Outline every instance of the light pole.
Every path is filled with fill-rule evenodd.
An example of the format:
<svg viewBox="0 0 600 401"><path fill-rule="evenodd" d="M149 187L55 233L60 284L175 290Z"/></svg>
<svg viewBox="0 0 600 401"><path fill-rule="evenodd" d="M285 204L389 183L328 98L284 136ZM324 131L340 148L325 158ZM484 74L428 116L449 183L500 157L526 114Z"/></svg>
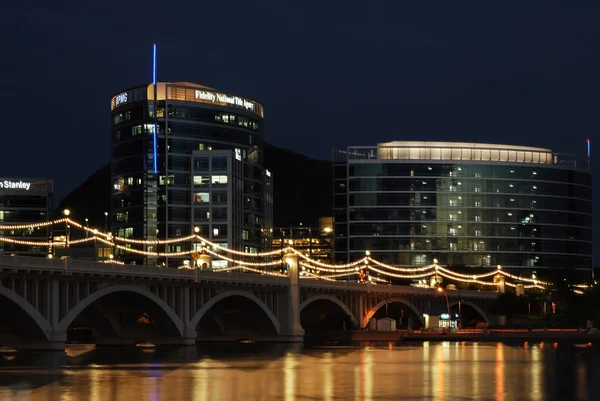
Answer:
<svg viewBox="0 0 600 401"><path fill-rule="evenodd" d="M94 238L94 260L97 261L97 238L98 230L96 229L93 230Z"/></svg>
<svg viewBox="0 0 600 401"><path fill-rule="evenodd" d="M440 292L444 293L447 305L447 310L449 317L450 315L450 309L448 297L447 293L440 285L438 288L437 286L437 291Z"/></svg>
<svg viewBox="0 0 600 401"><path fill-rule="evenodd" d="M63 212L64 216L66 217L65 222L65 256L68 256L69 240L69 230L68 219L70 214L70 210L68 209L64 209Z"/></svg>
<svg viewBox="0 0 600 401"><path fill-rule="evenodd" d="M105 218L105 233L108 232L108 212L104 212Z"/></svg>
<svg viewBox="0 0 600 401"><path fill-rule="evenodd" d="M89 219L87 218L85 218L86 228L86 238L90 237L89 236Z"/></svg>
<svg viewBox="0 0 600 401"><path fill-rule="evenodd" d="M195 233L192 244L193 254L197 253L197 243L198 235L200 231L200 227L196 226L194 228L194 233ZM194 261L194 267L197 267L197 262L195 258Z"/></svg>

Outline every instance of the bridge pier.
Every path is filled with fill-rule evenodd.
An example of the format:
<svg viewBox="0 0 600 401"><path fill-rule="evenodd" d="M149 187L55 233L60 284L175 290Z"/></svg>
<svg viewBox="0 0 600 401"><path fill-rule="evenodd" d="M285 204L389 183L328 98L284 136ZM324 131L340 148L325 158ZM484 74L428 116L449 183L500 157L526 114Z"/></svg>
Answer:
<svg viewBox="0 0 600 401"><path fill-rule="evenodd" d="M283 340L291 342L303 342L305 333L300 321L300 282L298 257L295 253L289 252L283 256L283 261L288 267L288 274L289 284L285 301L286 308L282 311L281 328L279 335Z"/></svg>

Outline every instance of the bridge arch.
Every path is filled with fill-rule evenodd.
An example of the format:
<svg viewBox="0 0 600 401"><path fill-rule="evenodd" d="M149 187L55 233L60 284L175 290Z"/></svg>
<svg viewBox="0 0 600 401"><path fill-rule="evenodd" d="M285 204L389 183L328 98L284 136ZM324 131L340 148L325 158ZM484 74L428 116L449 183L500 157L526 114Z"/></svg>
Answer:
<svg viewBox="0 0 600 401"><path fill-rule="evenodd" d="M384 300L380 302L368 311L366 313L362 320L362 327L366 327L369 321L377 311L387 303L400 303L406 306L412 310L419 319L422 326L426 325L425 324L422 314L416 307L407 300L403 298L392 297Z"/></svg>
<svg viewBox="0 0 600 401"><path fill-rule="evenodd" d="M463 301L465 300L461 301L460 300L461 305L467 305L474 309L484 320L486 323L490 323L487 314L477 305L469 301ZM454 302L450 302L449 307L452 308L458 305L459 301L452 301Z"/></svg>
<svg viewBox="0 0 600 401"><path fill-rule="evenodd" d="M196 328L202 318L215 304L224 299L229 297L238 296L246 298L254 302L264 312L271 322L278 335L280 332L280 322L269 308L257 297L253 294L247 291L235 290L230 290L219 294L212 298L202 306L191 320L189 326L191 328Z"/></svg>
<svg viewBox="0 0 600 401"><path fill-rule="evenodd" d="M36 324L42 331L45 337L48 339L50 338L51 326L47 319L37 310L25 299L16 293L0 285L0 296L3 296L7 298L23 309L28 316L31 317Z"/></svg>
<svg viewBox="0 0 600 401"><path fill-rule="evenodd" d="M327 300L332 302L339 306L351 319L354 325L358 325L358 322L356 318L347 306L338 298L330 295L321 294L319 295L315 295L308 298L300 304L299 311L301 313L303 309L313 302L320 300Z"/></svg>
<svg viewBox="0 0 600 401"><path fill-rule="evenodd" d="M180 335L184 335L184 324L169 305L153 293L140 287L129 285L116 285L103 288L93 293L79 302L78 304L73 307L59 323L56 331L61 332L65 332L77 316L79 315L90 305L101 298L107 295L118 292L126 292L139 294L152 301L166 313L176 327Z"/></svg>

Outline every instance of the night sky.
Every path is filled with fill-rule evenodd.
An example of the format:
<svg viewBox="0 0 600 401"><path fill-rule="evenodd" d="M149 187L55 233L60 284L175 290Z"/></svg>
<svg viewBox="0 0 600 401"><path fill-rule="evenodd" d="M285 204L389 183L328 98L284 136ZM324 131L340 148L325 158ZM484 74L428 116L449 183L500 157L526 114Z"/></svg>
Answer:
<svg viewBox="0 0 600 401"><path fill-rule="evenodd" d="M491 142L548 147L557 151L584 154L586 137L599 141L600 91L600 2L505 1L497 2L402 1L344 2L225 1L199 2L65 0L58 2L34 1L30 2L2 1L0 7L0 36L4 40L0 63L0 109L3 115L2 156L0 160L0 176L54 178L57 201L110 159L110 96L121 89L151 81L151 43L158 43L159 81L188 81L256 99L264 105L269 142L317 158L330 160L332 148L353 145L371 145L388 140L439 140Z"/></svg>

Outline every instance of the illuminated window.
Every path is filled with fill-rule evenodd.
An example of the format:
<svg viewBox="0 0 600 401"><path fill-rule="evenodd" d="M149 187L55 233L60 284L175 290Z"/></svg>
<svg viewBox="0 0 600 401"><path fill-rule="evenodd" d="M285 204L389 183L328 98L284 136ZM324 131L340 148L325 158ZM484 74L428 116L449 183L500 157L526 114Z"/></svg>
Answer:
<svg viewBox="0 0 600 401"><path fill-rule="evenodd" d="M207 192L198 192L194 194L194 201L197 203L208 203L210 200L210 194Z"/></svg>
<svg viewBox="0 0 600 401"><path fill-rule="evenodd" d="M482 235L482 231L480 230L475 230L475 236L480 236Z"/></svg>
<svg viewBox="0 0 600 401"><path fill-rule="evenodd" d="M194 185L207 185L209 184L210 176L194 176L193 183L194 181Z"/></svg>
<svg viewBox="0 0 600 401"><path fill-rule="evenodd" d="M213 175L212 178L212 184L227 184L228 180L228 177L225 175Z"/></svg>
<svg viewBox="0 0 600 401"><path fill-rule="evenodd" d="M244 240L248 240L249 238L249 234L247 230L243 230L242 233L242 239Z"/></svg>
<svg viewBox="0 0 600 401"><path fill-rule="evenodd" d="M474 218L476 222L480 222L481 220L481 216L475 216L475 218Z"/></svg>

